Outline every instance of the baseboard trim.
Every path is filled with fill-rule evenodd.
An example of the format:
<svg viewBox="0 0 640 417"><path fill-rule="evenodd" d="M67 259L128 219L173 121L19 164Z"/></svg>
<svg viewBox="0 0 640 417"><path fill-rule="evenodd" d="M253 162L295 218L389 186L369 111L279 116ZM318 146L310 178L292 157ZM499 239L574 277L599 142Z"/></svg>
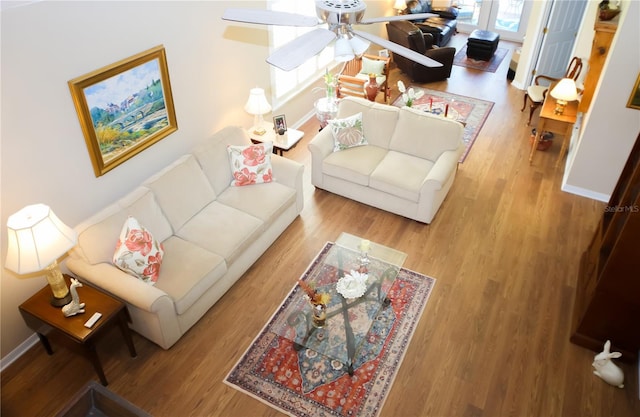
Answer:
<svg viewBox="0 0 640 417"><path fill-rule="evenodd" d="M610 198L610 195L595 192L591 190L567 184L564 180L560 190L581 196L600 201L604 202L608 202Z"/></svg>
<svg viewBox="0 0 640 417"><path fill-rule="evenodd" d="M4 357L0 361L0 372L4 372L5 368L12 364L16 360L21 356L29 349L33 346L38 343L39 340L36 334L34 333L17 347Z"/></svg>

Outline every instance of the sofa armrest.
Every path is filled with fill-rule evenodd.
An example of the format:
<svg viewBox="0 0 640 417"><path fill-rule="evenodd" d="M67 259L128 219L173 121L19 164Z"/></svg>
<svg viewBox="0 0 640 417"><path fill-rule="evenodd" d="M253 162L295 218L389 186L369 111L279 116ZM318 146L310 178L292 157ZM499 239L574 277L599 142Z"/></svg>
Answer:
<svg viewBox="0 0 640 417"><path fill-rule="evenodd" d="M275 181L296 190L297 207L299 211L302 211L304 202L303 191L303 179L304 165L289 159L274 154L271 159Z"/></svg>
<svg viewBox="0 0 640 417"><path fill-rule="evenodd" d="M170 297L163 291L140 280L122 271L113 265L106 263L101 263L93 265L76 258L67 258L66 265L72 273L76 275L81 280L109 293L117 298L142 310L153 313L157 313L164 309L170 309L174 311L174 304Z"/></svg>
<svg viewBox="0 0 640 417"><path fill-rule="evenodd" d="M460 157L460 153L459 150L450 150L442 153L428 174L424 181L421 189L421 193L428 190L440 190L446 182L447 180L457 168L458 161Z"/></svg>
<svg viewBox="0 0 640 417"><path fill-rule="evenodd" d="M333 136L330 128L324 128L308 143L308 148L312 156L312 174L311 176L312 184L321 188L322 182L322 168L324 159L333 152L334 144Z"/></svg>

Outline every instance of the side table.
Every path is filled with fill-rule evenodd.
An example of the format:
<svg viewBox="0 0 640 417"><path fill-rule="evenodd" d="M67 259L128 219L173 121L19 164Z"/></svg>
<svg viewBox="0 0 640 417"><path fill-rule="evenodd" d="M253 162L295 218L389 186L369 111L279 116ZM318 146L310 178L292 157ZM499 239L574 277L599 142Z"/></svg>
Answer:
<svg viewBox="0 0 640 417"><path fill-rule="evenodd" d="M563 136L563 141L561 149L556 162L556 167L558 166L566 151L572 135L573 126L577 120L578 102L574 101L567 103L562 115L555 114L556 100L551 94L547 94L540 112L539 121L536 130L536 135L531 148L529 158L529 163L531 164L538 144L542 138L542 132L550 132L559 134Z"/></svg>
<svg viewBox="0 0 640 417"><path fill-rule="evenodd" d="M118 300L86 284L77 289L80 301L86 303L85 312L71 317L65 317L60 309L49 304L50 292L49 285L43 288L19 306L19 310L28 327L36 332L42 344L49 355L53 354L49 338L54 338L69 349L81 354L91 362L103 385L107 387L108 383L97 353L95 342L114 326L119 326L123 337L129 349L131 357L136 357L136 352L128 325L130 318L125 304ZM91 329L87 328L83 325L95 312L100 312L102 316ZM65 280L69 286L70 277L65 274Z"/></svg>
<svg viewBox="0 0 640 417"><path fill-rule="evenodd" d="M258 135L254 133L252 129L247 130L247 134L248 134L253 143L260 143L269 141L273 142L273 152L283 157L283 152L291 149L296 146L299 141L303 138L304 132L294 129L288 128L284 135L277 135L274 130L274 127L272 123L265 123L263 127L267 131L262 135Z"/></svg>

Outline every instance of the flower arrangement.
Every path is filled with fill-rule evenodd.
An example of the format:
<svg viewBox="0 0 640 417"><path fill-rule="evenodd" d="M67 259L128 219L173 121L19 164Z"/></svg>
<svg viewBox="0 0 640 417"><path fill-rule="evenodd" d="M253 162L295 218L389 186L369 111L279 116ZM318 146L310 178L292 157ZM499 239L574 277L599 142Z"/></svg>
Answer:
<svg viewBox="0 0 640 417"><path fill-rule="evenodd" d="M421 90L416 91L411 87L407 90L403 82L400 79L397 84L399 90L402 94L402 98L404 102L407 107L411 107L414 101L418 99L424 95L424 92Z"/></svg>
<svg viewBox="0 0 640 417"><path fill-rule="evenodd" d="M325 305L325 306L329 303L330 299L330 295L326 293L318 293L312 286L301 280L298 280L298 285L302 288L309 300L311 304L315 306L320 305Z"/></svg>
<svg viewBox="0 0 640 417"><path fill-rule="evenodd" d="M329 69L326 69L324 77L323 77L325 82L326 90L326 94L327 98L331 99L335 99L336 97L336 91L337 81L334 75L327 70Z"/></svg>
<svg viewBox="0 0 640 417"><path fill-rule="evenodd" d="M367 286L368 274L353 270L351 270L350 274L346 274L338 280L336 287L337 292L347 299L352 299L361 297L366 292Z"/></svg>

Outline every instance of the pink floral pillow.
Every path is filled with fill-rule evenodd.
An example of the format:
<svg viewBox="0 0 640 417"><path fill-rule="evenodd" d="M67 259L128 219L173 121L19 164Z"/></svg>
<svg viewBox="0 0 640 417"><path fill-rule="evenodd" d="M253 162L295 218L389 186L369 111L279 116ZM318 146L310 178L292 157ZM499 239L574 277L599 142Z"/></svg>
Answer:
<svg viewBox="0 0 640 417"><path fill-rule="evenodd" d="M161 265L164 252L163 245L157 241L147 229L140 225L135 217L129 216L122 229L113 258L113 264L120 269L152 285L158 280Z"/></svg>
<svg viewBox="0 0 640 417"><path fill-rule="evenodd" d="M271 155L273 147L272 142L264 142L264 143L241 146L228 145L227 148L229 156L233 179L231 183L232 186L242 186L255 184L272 182L273 179L272 174Z"/></svg>

